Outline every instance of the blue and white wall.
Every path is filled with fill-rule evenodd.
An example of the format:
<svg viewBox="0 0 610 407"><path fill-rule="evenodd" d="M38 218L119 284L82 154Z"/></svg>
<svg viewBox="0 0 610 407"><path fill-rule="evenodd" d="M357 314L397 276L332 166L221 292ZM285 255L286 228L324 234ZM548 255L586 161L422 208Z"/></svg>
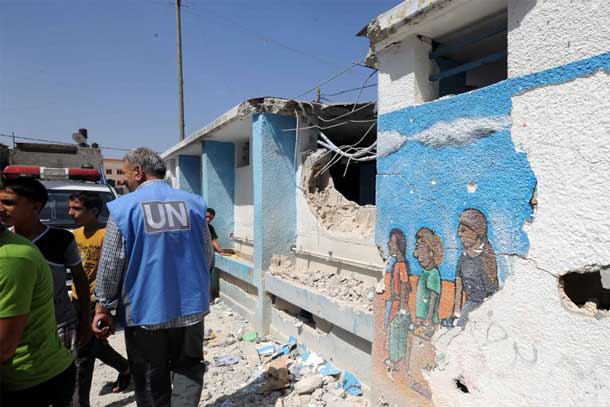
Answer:
<svg viewBox="0 0 610 407"><path fill-rule="evenodd" d="M376 325L376 348L373 363L378 380L374 384L378 394L392 405L427 405L450 406L564 406L605 405L610 398L610 388L604 379L610 375L610 342L599 339L610 336L610 317L607 312L581 309L571 303L559 287L559 277L569 272L583 272L610 266L610 117L610 3L599 0L583 2L509 0L509 79L469 93L431 101L430 85L420 80L428 62L404 64L404 72L396 61L415 55L426 55L426 44L411 38L377 54L380 70L378 139L383 157L378 161L376 238L378 246L387 247L390 230L400 228L406 236L408 269L415 283L422 270L413 254L416 233L422 226L433 230L443 243L445 254L439 269L445 292L441 294L441 318L451 318L456 263L463 250L457 232L460 214L469 207L482 211L488 221L488 236L496 254L500 290L469 315L465 329L436 326L432 340L434 355L421 355L425 346L407 356L415 365L424 357L431 362L401 381L400 374L387 375L384 325ZM376 319L383 318L385 303L376 303ZM457 379L468 387L469 393L461 392L456 385Z"/></svg>

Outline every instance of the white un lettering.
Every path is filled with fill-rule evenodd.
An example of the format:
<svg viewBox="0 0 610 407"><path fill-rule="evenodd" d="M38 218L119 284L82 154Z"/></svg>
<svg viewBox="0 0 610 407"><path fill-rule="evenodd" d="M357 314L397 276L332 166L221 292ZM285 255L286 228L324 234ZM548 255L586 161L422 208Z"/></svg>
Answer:
<svg viewBox="0 0 610 407"><path fill-rule="evenodd" d="M190 222L188 209L184 201L171 201L165 202L155 201L141 202L143 213L143 219L146 233L158 233L185 230L190 230Z"/></svg>

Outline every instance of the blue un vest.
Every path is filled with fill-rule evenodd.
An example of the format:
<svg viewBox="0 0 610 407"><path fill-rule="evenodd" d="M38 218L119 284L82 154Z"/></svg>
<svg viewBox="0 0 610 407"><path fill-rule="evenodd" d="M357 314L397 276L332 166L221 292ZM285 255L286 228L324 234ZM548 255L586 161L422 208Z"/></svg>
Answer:
<svg viewBox="0 0 610 407"><path fill-rule="evenodd" d="M124 278L122 304L124 308L126 321L129 326L158 324L168 322L179 317L209 311L209 274L205 252L204 229L207 225L205 218L207 206L204 200L200 197L184 191L174 189L164 182L153 182L107 204L111 215L116 222L125 239L125 248L128 264Z"/></svg>

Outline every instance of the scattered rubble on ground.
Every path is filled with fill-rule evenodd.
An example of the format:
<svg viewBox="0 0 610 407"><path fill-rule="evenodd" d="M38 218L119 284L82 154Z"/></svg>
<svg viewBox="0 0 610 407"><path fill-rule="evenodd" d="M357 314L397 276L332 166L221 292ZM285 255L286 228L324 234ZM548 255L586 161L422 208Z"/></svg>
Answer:
<svg viewBox="0 0 610 407"><path fill-rule="evenodd" d="M341 274L321 271L311 268L305 272L297 270L290 260L285 256L273 256L269 272L273 275L301 284L323 295L330 297L335 301L348 303L352 306L358 307L368 311L372 311L372 305L375 292L375 286L367 284L363 281L353 276L346 274Z"/></svg>
<svg viewBox="0 0 610 407"><path fill-rule="evenodd" d="M233 313L231 309L221 301L217 301L213 307L212 313L206 318L206 340L204 346L206 364L208 369L205 375L201 406L228 407L246 406L277 407L368 407L369 403L362 395L362 389L358 379L348 372L340 370L300 343L293 337L286 343L279 343L268 337L261 337L251 328L247 321ZM217 363L218 360L233 362L237 358L237 364Z"/></svg>
<svg viewBox="0 0 610 407"><path fill-rule="evenodd" d="M306 157L303 167L301 182L305 197L309 205L316 213L321 224L328 230L342 232L352 232L361 235L372 235L374 231L376 210L374 205L361 206L356 203L345 198L335 187L329 171L324 170L332 156L326 149L319 149Z"/></svg>

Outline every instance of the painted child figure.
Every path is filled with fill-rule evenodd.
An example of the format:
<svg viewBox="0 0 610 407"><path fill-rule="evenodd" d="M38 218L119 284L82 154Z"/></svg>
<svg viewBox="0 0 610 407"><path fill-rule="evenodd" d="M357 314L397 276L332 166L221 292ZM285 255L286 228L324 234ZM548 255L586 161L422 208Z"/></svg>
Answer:
<svg viewBox="0 0 610 407"><path fill-rule="evenodd" d="M438 311L441 293L441 279L438 267L442 262L444 253L442 242L440 238L430 229L423 227L416 234L416 243L413 255L418 261L422 269L422 273L419 278L417 286L416 299L416 314L417 330L430 338L434 333L435 327L439 322L439 318Z"/></svg>
<svg viewBox="0 0 610 407"><path fill-rule="evenodd" d="M385 301L384 330L386 334L386 348L389 352L386 362L391 373L398 370L400 362L405 360L407 352L407 336L411 326L411 316L408 309L408 303L411 286L409 281L408 264L406 257L406 239L404 233L398 229L393 229L390 233L388 244L389 253L391 257L384 276L385 290Z"/></svg>
<svg viewBox="0 0 610 407"><path fill-rule="evenodd" d="M488 239L488 223L484 214L479 210L470 208L465 210L460 216L458 230L458 235L463 247L463 252L458 261L456 269L455 301L454 306L454 319L457 326L464 327L468 319L469 313L479 307L483 301L498 290L497 262L494 250ZM466 299L462 305L462 293L466 292Z"/></svg>

